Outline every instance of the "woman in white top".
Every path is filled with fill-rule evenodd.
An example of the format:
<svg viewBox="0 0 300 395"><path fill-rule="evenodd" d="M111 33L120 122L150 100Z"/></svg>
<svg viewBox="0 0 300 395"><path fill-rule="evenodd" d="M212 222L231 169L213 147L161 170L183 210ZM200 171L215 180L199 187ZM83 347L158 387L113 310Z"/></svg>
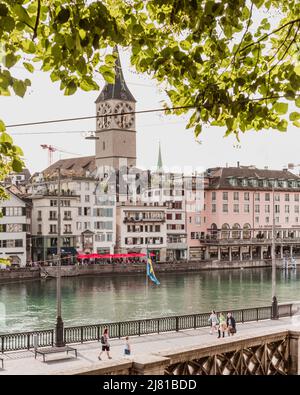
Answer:
<svg viewBox="0 0 300 395"><path fill-rule="evenodd" d="M210 333L211 334L213 334L213 332L217 332L218 331L218 327L219 321L217 316L214 310L212 310L212 312L208 320L209 321L211 326Z"/></svg>

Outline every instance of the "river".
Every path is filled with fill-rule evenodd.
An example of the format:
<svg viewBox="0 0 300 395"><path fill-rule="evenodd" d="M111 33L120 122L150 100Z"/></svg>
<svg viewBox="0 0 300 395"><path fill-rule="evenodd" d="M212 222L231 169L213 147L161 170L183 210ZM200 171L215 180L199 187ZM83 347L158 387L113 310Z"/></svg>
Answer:
<svg viewBox="0 0 300 395"><path fill-rule="evenodd" d="M62 278L62 310L65 326L73 326L85 324L130 320L181 314L207 312L213 309L220 310L267 305L271 303L271 268L261 269L206 271L194 273L162 273L158 275L161 285L150 284L146 287L145 277L141 275L78 277ZM56 310L56 279L49 279L14 283L0 284L0 333L31 331L32 330L53 328L55 324ZM277 270L277 296L279 302L284 302L300 300L300 268L296 270Z"/></svg>

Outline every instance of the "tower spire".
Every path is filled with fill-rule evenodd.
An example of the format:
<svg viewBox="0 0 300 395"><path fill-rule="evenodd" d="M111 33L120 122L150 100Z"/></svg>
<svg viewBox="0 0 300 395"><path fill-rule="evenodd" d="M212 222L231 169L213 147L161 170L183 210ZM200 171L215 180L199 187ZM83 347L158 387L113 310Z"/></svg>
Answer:
<svg viewBox="0 0 300 395"><path fill-rule="evenodd" d="M132 102L136 102L136 101L126 84L122 69L120 59L118 48L116 45L113 49L113 54L116 54L117 56L115 63L115 83L113 84L105 82L105 85L97 99L95 103L101 102L102 101L114 99L119 100Z"/></svg>
<svg viewBox="0 0 300 395"><path fill-rule="evenodd" d="M163 169L162 159L161 150L161 145L159 140L159 151L158 156L157 167L157 171L162 171Z"/></svg>

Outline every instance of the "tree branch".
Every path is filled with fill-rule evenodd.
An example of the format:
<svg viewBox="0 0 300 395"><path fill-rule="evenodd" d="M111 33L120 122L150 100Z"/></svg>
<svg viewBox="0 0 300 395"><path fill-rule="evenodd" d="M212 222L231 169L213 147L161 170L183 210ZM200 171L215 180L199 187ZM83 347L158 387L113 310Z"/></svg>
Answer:
<svg viewBox="0 0 300 395"><path fill-rule="evenodd" d="M32 41L33 40L37 37L37 31L39 23L41 7L41 0L38 0L37 16L36 18L34 30Z"/></svg>
<svg viewBox="0 0 300 395"><path fill-rule="evenodd" d="M274 34L283 29L287 26L291 24L296 24L294 23L300 22L300 18L293 20L288 22L282 26L265 35L255 42L249 44L244 47L239 51L242 52L246 49L261 42L262 41L266 38L273 34Z"/></svg>

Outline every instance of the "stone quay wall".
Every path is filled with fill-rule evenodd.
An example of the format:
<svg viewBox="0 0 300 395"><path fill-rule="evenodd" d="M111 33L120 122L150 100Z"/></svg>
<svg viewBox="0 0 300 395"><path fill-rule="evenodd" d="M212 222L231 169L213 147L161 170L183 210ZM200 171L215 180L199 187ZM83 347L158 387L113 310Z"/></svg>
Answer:
<svg viewBox="0 0 300 395"><path fill-rule="evenodd" d="M254 261L233 261L229 262L215 261L193 261L171 262L154 263L153 265L155 272L194 272L203 270L238 269L269 267L271 266L271 260L256 260ZM118 263L114 264L99 264L79 265L61 266L61 276L101 275L120 274L145 273L146 268L145 264L131 264ZM56 277L57 273L57 267L44 267L43 271L51 277Z"/></svg>
<svg viewBox="0 0 300 395"><path fill-rule="evenodd" d="M22 281L35 279L39 279L40 277L40 269L37 267L32 267L34 268L30 268L2 269L0 271L0 283L2 283L14 281Z"/></svg>

